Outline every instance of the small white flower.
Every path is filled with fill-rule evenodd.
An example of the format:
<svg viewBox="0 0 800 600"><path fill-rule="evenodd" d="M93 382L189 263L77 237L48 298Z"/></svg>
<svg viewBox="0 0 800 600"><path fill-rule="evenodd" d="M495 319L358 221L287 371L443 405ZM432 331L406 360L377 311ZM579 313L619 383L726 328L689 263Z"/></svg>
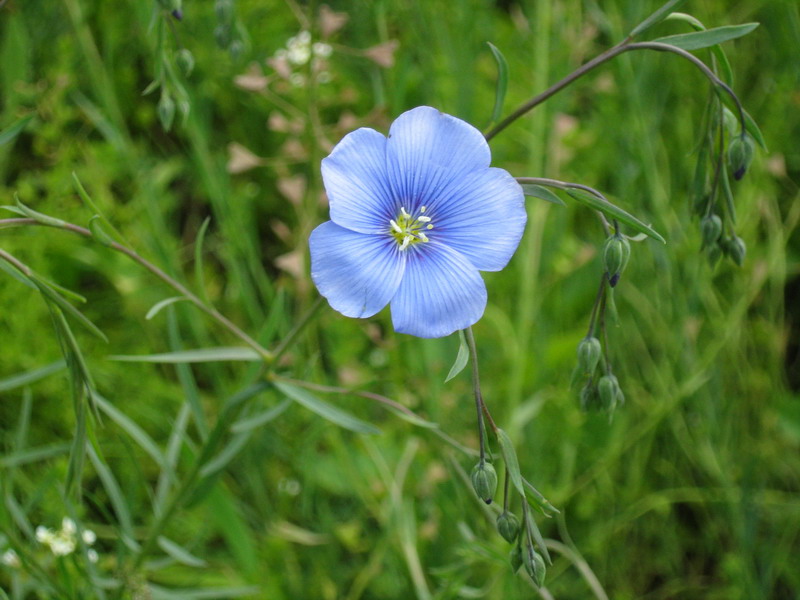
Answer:
<svg viewBox="0 0 800 600"><path fill-rule="evenodd" d="M56 536L50 544L50 548L54 555L59 556L65 556L71 554L75 549L75 539L61 536Z"/></svg>
<svg viewBox="0 0 800 600"><path fill-rule="evenodd" d="M35 533L36 540L41 543L49 545L55 537L55 533L50 529L40 525L36 528Z"/></svg>
<svg viewBox="0 0 800 600"><path fill-rule="evenodd" d="M308 45L310 43L311 39L311 35L309 31L303 30L305 31L301 31L295 39L301 43L302 44Z"/></svg>
<svg viewBox="0 0 800 600"><path fill-rule="evenodd" d="M301 46L293 46L288 48L287 57L289 62L295 65L302 65L307 63L311 56L311 52L309 47L305 45Z"/></svg>
<svg viewBox="0 0 800 600"><path fill-rule="evenodd" d="M313 54L322 58L326 58L330 56L332 52L332 45L322 42L317 42L313 44Z"/></svg>
<svg viewBox="0 0 800 600"><path fill-rule="evenodd" d="M87 554L89 561L93 563L97 563L99 559L99 555L98 552L93 549L88 549Z"/></svg>
<svg viewBox="0 0 800 600"><path fill-rule="evenodd" d="M1 562L7 566L17 568L21 566L19 558L16 552L13 549L9 549L4 552L0 558L0 562Z"/></svg>
<svg viewBox="0 0 800 600"><path fill-rule="evenodd" d="M86 529L82 533L82 538L84 542L88 545L92 545L96 542L97 536L92 530Z"/></svg>
<svg viewBox="0 0 800 600"><path fill-rule="evenodd" d="M61 530L63 534L68 535L73 535L76 533L77 529L75 522L69 517L64 517L62 520L62 526Z"/></svg>

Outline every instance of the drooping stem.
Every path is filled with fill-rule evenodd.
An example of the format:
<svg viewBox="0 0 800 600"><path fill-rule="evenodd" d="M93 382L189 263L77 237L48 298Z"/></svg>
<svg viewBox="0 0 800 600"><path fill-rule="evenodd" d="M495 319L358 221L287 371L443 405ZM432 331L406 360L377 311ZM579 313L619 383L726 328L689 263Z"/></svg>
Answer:
<svg viewBox="0 0 800 600"><path fill-rule="evenodd" d="M601 277L600 285L595 299L591 314L590 321L586 337L592 337L595 330L598 312L600 311L600 307L605 295L605 288L608 274L604 273Z"/></svg>
<svg viewBox="0 0 800 600"><path fill-rule="evenodd" d="M480 462L481 466L485 461L485 426L483 414L483 410L484 404L480 387L477 354L474 337L470 326L463 331L466 337L470 355L472 376L473 391L475 400L478 424L479 442Z"/></svg>
<svg viewBox="0 0 800 600"><path fill-rule="evenodd" d="M673 53L691 62L718 88L722 90L731 97L738 111L742 132L746 129L745 113L740 101L733 90L725 83L702 61L687 51L673 45L657 42L632 42L629 37L583 65L539 94L524 103L485 134L486 141L490 140L518 119L593 69L627 51L648 49L657 51Z"/></svg>
<svg viewBox="0 0 800 600"><path fill-rule="evenodd" d="M107 246L127 256L139 264L184 296L198 308L204 312L257 352L267 364L275 360L275 355L260 344L216 309L204 302L195 294L178 281L131 249L116 242L112 242ZM29 218L13 218L11 219L0 219L0 229L21 226L50 226L35 219ZM91 239L95 239L91 231L80 226L65 222L55 229L62 229Z"/></svg>

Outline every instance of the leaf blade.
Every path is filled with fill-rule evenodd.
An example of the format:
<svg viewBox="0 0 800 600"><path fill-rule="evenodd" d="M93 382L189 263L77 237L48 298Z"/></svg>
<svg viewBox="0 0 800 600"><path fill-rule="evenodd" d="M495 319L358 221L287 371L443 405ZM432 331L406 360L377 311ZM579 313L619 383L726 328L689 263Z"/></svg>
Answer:
<svg viewBox="0 0 800 600"><path fill-rule="evenodd" d="M703 49L736 39L748 34L758 27L759 23L752 22L739 25L724 26L683 34L678 34L657 38L651 41L672 45L687 51Z"/></svg>
<svg viewBox="0 0 800 600"><path fill-rule="evenodd" d="M574 199L588 207L604 213L604 214L625 224L637 231L643 233L656 240L666 244L666 240L651 227L619 207L613 204L606 199L575 189L567 189L567 194Z"/></svg>
<svg viewBox="0 0 800 600"><path fill-rule="evenodd" d="M122 362L163 363L173 364L178 363L228 362L236 362L240 361L253 362L262 360L258 353L247 347L213 347L208 348L144 355L110 355L107 359Z"/></svg>
<svg viewBox="0 0 800 600"><path fill-rule="evenodd" d="M285 395L319 416L343 428L357 433L372 434L381 434L380 430L376 427L320 399L307 390L283 381L276 381L272 384Z"/></svg>

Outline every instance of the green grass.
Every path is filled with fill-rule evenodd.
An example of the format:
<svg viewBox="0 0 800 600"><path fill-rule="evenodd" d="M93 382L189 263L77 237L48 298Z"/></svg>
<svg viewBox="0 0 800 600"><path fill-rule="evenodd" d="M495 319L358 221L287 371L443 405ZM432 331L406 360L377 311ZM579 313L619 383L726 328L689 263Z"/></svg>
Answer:
<svg viewBox="0 0 800 600"><path fill-rule="evenodd" d="M558 518L537 520L553 557L543 598L589 598L594 580L610 598L793 598L800 592L795 558L800 548L800 413L785 370L799 299L785 292L800 275L797 82L800 12L792 0L705 1L682 5L709 27L758 21L758 30L725 46L735 77L734 88L769 144L736 187L737 230L749 249L742 269L725 259L714 269L700 252L700 226L690 211L696 148L710 91L700 72L673 55L626 53L585 77L492 139L493 163L518 176L549 177L591 185L660 232L669 243L637 242L616 294L620 325L609 328L610 355L628 402L613 415L583 412L569 381L597 288L604 234L593 214L572 201L564 208L529 198L529 225L519 250L505 272L485 274L490 304L475 330L485 397L496 421L512 436L524 475L562 512ZM0 271L0 552L14 546L24 565L0 567L0 588L11 599L52 598L525 598L537 596L527 576L511 573L506 545L468 483L477 442L469 374L444 382L458 349L457 337L426 341L394 333L387 311L366 321L348 319L325 307L277 364L277 375L382 394L440 426L437 431L414 424L363 395L316 392L318 398L382 430L372 437L336 426L270 387L235 409L229 400L260 378L260 365L241 362L172 365L118 362L109 357L243 344L187 301L172 305L146 321L149 308L176 293L138 265L98 243L50 228L0 229L0 247L43 276L88 298L79 308L109 337L106 343L68 320L98 391L112 409L74 401L66 369L14 380L63 358L47 306L38 293ZM74 192L72 172L77 174L101 213L136 251L207 300L266 348L274 350L317 299L308 274L307 234L327 217L318 163L344 134L360 125L385 130L399 112L429 104L485 128L494 104L496 68L487 40L502 50L510 68L505 113L612 45L658 5L650 2L368 2L332 3L350 19L332 38L331 83L298 86L276 79L266 61L309 21L317 36L317 3L237 1L232 47L219 48L214 3L186 2L182 23L154 10L155 2L56 2L9 2L0 9L0 132L25 115L33 118L12 142L0 147L0 204L14 204L14 194L35 210L87 227L92 214ZM142 93L182 43L193 53L196 67L188 77L176 71L168 90L191 107L165 132L156 111L161 91ZM34 539L35 526L58 527L67 514L97 533L98 563L89 562L84 548L58 559ZM216 431L222 441L197 487L187 490L144 555L136 555ZM232 142L260 157L255 168L233 174L228 168ZM81 469L73 450L78 406L85 412L89 448ZM372 61L361 51L394 40L400 42L388 69ZM244 89L240 75L270 77L266 90ZM680 23L661 23L650 38L686 31ZM195 243L206 218L211 221L201 247Z"/></svg>

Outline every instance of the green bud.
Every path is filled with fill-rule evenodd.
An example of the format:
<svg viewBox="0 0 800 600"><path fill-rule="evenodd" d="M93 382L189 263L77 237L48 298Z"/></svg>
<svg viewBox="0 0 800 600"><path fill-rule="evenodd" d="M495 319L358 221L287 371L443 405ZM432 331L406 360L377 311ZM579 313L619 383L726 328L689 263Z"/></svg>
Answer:
<svg viewBox="0 0 800 600"><path fill-rule="evenodd" d="M240 40L237 39L232 41L230 45L229 50L231 57L234 61L238 60L241 56L245 49L244 43Z"/></svg>
<svg viewBox="0 0 800 600"><path fill-rule="evenodd" d="M608 276L611 287L615 286L626 266L630 256L630 244L627 239L618 234L614 234L607 239L604 246L603 255L604 268Z"/></svg>
<svg viewBox="0 0 800 600"><path fill-rule="evenodd" d="M513 572L516 573L520 568L523 564L523 554L522 549L520 545L516 545L510 552L509 558Z"/></svg>
<svg viewBox="0 0 800 600"><path fill-rule="evenodd" d="M599 398L598 397L598 390L590 379L581 390L580 395L580 406L582 410L587 411L593 409L597 406Z"/></svg>
<svg viewBox="0 0 800 600"><path fill-rule="evenodd" d="M228 23L232 20L234 11L234 5L233 0L216 0L214 7L217 20L221 23Z"/></svg>
<svg viewBox="0 0 800 600"><path fill-rule="evenodd" d="M722 221L720 217L714 213L703 218L701 222L702 244L704 248L714 245L720 237L722 230Z"/></svg>
<svg viewBox="0 0 800 600"><path fill-rule="evenodd" d="M728 161L735 180L740 180L744 175L752 160L754 152L754 145L751 137L744 133L733 138L728 148Z"/></svg>
<svg viewBox="0 0 800 600"><path fill-rule="evenodd" d="M525 570L537 586L537 587L541 587L544 582L546 572L546 568L544 560L541 555L536 552L532 547L526 549L524 556L524 562Z"/></svg>
<svg viewBox="0 0 800 600"><path fill-rule="evenodd" d="M580 342L577 350L578 360L578 369L583 373L591 375L594 371L600 359L602 352L600 341L595 337L591 337L587 336Z"/></svg>
<svg viewBox="0 0 800 600"><path fill-rule="evenodd" d="M612 412L618 403L620 390L617 378L613 375L603 375L598 381L597 385L598 397L603 408Z"/></svg>
<svg viewBox="0 0 800 600"><path fill-rule="evenodd" d="M224 24L219 24L214 30L214 36L217 44L219 48L223 49L227 49L231 43L232 39L232 34L230 25Z"/></svg>
<svg viewBox="0 0 800 600"><path fill-rule="evenodd" d="M738 236L734 235L728 242L727 253L737 265L741 267L743 265L746 253L746 247L744 241Z"/></svg>
<svg viewBox="0 0 800 600"><path fill-rule="evenodd" d="M723 252L721 244L722 244L723 240L719 239L716 244L710 246L706 249L706 253L710 264L713 268L715 266L721 257Z"/></svg>
<svg viewBox="0 0 800 600"><path fill-rule="evenodd" d="M473 469L471 473L471 480L476 494L487 504L491 504L494 495L497 487L498 480L496 472L493 466L487 462L479 462Z"/></svg>
<svg viewBox="0 0 800 600"><path fill-rule="evenodd" d="M195 63L193 55L189 49L183 48L176 54L176 64L184 75L184 76L188 77L193 70Z"/></svg>
<svg viewBox="0 0 800 600"><path fill-rule="evenodd" d="M175 103L171 96L168 92L163 91L157 107L158 117L165 131L169 131L172 125L174 119L176 107Z"/></svg>
<svg viewBox="0 0 800 600"><path fill-rule="evenodd" d="M518 518L513 513L505 512L505 511L497 517L497 528L499 533L507 542L512 543L516 540L520 529L520 524Z"/></svg>

